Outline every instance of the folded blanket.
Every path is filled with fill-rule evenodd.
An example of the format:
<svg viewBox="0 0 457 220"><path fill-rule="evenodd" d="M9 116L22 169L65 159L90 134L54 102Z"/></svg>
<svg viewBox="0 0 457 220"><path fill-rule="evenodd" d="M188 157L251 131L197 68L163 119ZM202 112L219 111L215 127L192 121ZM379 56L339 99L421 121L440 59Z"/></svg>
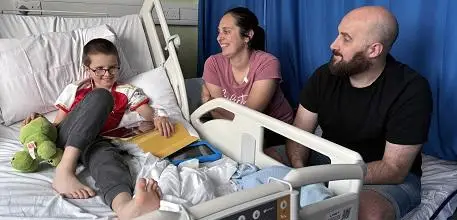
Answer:
<svg viewBox="0 0 457 220"><path fill-rule="evenodd" d="M248 189L253 188L261 184L267 183L269 178L272 177L279 179L282 179L292 169L284 166L275 166L269 167L256 171L256 167L251 164L243 164L239 166L240 168L236 173L235 177L242 177L240 178L235 178L232 180L236 185L238 190ZM321 183L302 186L300 189L300 207L302 207L330 198L334 195L330 190Z"/></svg>
<svg viewBox="0 0 457 220"><path fill-rule="evenodd" d="M236 162L225 156L220 160L204 164L199 164L198 160L191 160L181 164L177 167L166 160L162 160L148 153L142 152L136 145L124 142L115 142L116 146L129 153L127 160L131 171L131 175L136 178L152 178L157 180L163 196L162 200L187 206L192 206L212 199L221 194L217 192L219 186L225 187L229 182L230 178L236 170Z"/></svg>

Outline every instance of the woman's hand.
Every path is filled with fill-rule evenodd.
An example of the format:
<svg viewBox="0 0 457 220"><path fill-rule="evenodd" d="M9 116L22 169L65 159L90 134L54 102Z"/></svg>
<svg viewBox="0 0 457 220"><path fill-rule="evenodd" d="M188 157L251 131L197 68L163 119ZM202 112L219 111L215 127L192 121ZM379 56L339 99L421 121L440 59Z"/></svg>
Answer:
<svg viewBox="0 0 457 220"><path fill-rule="evenodd" d="M34 112L32 113L27 117L23 120L22 125L23 126L27 125L29 123L36 118L41 117L45 117L39 113Z"/></svg>
<svg viewBox="0 0 457 220"><path fill-rule="evenodd" d="M202 104L203 104L211 100L212 98L210 93L208 89L205 84L202 84L202 88L201 97Z"/></svg>
<svg viewBox="0 0 457 220"><path fill-rule="evenodd" d="M174 125L169 121L168 117L156 116L158 117L154 117L154 124L155 128L157 128L162 136L169 137L174 133Z"/></svg>

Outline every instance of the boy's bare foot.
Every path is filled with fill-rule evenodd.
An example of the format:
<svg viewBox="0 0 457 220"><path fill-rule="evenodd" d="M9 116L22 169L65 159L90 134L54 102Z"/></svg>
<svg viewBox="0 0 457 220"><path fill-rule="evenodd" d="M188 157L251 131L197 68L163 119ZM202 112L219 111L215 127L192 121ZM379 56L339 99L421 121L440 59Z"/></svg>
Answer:
<svg viewBox="0 0 457 220"><path fill-rule="evenodd" d="M95 196L95 191L89 187L85 185L80 182L72 171L68 171L64 169L56 168L56 175L53 180L52 187L59 193L65 197L72 199L86 199Z"/></svg>
<svg viewBox="0 0 457 220"><path fill-rule="evenodd" d="M116 213L121 220L134 218L158 209L160 205L160 190L156 181L152 179L147 180L141 177L136 184L136 193L135 198L128 200L124 200L126 202L118 202L113 201L113 208ZM120 200L124 199L120 199L126 195L122 193L118 195Z"/></svg>

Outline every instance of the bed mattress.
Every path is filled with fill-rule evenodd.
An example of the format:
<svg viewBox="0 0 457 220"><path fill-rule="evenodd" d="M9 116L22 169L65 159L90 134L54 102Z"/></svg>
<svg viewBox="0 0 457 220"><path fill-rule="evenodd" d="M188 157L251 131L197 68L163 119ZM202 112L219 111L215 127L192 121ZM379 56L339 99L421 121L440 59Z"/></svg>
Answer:
<svg viewBox="0 0 457 220"><path fill-rule="evenodd" d="M456 208L457 202L457 196L451 196L457 188L457 162L442 160L428 155L422 154L422 160L423 158L422 166L423 174L421 180L422 185L421 198L421 204L401 219L408 220L418 220L429 219L433 216L436 219L446 219L452 215Z"/></svg>
<svg viewBox="0 0 457 220"><path fill-rule="evenodd" d="M34 173L21 173L13 170L10 164L10 159L14 153L21 150L22 146L17 139L19 132L19 125L18 124L8 127L0 124L0 218L3 219L31 218L31 217L43 219L108 219L115 216L109 207L104 204L102 199L98 196L87 200L65 199L52 189L52 180L54 176L54 168L47 166L43 166L40 172ZM78 177L84 182L95 188L93 179L89 176L87 171L82 170L83 167L78 167L79 172Z"/></svg>

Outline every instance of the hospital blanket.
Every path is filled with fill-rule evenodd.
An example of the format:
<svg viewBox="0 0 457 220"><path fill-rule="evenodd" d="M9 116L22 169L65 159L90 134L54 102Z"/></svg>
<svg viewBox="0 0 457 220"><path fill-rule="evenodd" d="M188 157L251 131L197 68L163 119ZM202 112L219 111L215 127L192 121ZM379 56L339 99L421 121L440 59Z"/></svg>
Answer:
<svg viewBox="0 0 457 220"><path fill-rule="evenodd" d="M32 218L49 219L110 219L115 218L115 213L105 204L100 196L82 200L64 198L51 188L55 169L45 165L41 166L39 172L33 173L21 173L13 170L10 164L10 160L13 154L23 148L17 139L19 127L7 127L0 124L0 219L15 219L19 218L26 219ZM164 193L164 199L174 202L174 198L178 199L183 204L195 204L213 198L218 195L218 185L224 183L228 183L231 175L236 171L236 162L219 162L202 166L197 171L190 168L173 168L166 160L160 160L152 155L144 153L133 145L125 144L120 147L131 154L123 157L129 165L132 177L151 177L157 180ZM83 166L78 166L76 173L81 182L97 190L94 180ZM179 187L171 188L176 185L173 178L178 178L184 182L179 182ZM184 187L189 185L198 186L198 188L192 187ZM192 197L197 192L200 196ZM166 169L174 172L163 172Z"/></svg>
<svg viewBox="0 0 457 220"><path fill-rule="evenodd" d="M235 173L237 174L232 181L236 184L238 190L248 189L253 188L261 184L267 183L269 178L272 177L277 179L281 179L288 174L291 168L283 166L273 166L269 167L256 171L257 170L254 165L250 164L241 164L239 170ZM321 183L311 184L300 187L300 207L302 207L330 198L334 195L330 190Z"/></svg>

